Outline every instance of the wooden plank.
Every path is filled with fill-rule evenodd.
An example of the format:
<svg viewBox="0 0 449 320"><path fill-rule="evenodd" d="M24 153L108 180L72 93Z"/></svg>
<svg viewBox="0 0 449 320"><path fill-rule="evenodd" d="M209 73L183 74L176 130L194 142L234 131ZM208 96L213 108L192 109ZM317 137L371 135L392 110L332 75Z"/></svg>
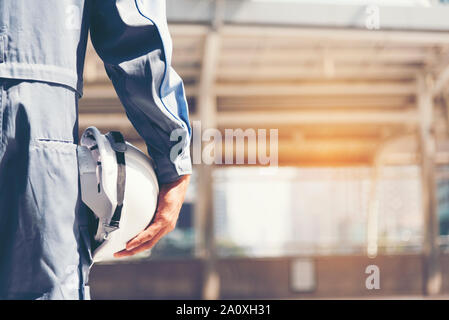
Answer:
<svg viewBox="0 0 449 320"><path fill-rule="evenodd" d="M395 31L379 30L375 31L355 29L310 28L259 26L249 26L227 25L222 28L221 33L225 37L235 37L244 38L255 37L284 39L313 42L314 43L323 43L325 41L337 43L341 41L351 41L372 43L374 42L386 44L386 43L403 44L428 45L438 45L449 44L449 33L445 32L419 31Z"/></svg>
<svg viewBox="0 0 449 320"><path fill-rule="evenodd" d="M281 65L273 65L263 61L260 63L252 63L242 66L233 65L227 66L221 65L219 70L218 77L218 81L239 81L246 80L250 81L283 80L297 80L302 79L309 80L313 79L316 80L329 78L336 79L379 79L383 80L398 79L414 79L421 68L417 67L392 66L376 65L335 65L333 75L328 75L323 67L323 64L311 66ZM373 62L369 60L365 60L370 64Z"/></svg>
<svg viewBox="0 0 449 320"><path fill-rule="evenodd" d="M414 83L388 82L380 83L366 83L328 84L324 83L310 84L305 83L297 84L282 84L276 83L268 84L264 83L256 84L217 84L216 91L217 96L285 96L292 95L296 96L319 95L348 95L352 96L365 95L414 95L416 88Z"/></svg>

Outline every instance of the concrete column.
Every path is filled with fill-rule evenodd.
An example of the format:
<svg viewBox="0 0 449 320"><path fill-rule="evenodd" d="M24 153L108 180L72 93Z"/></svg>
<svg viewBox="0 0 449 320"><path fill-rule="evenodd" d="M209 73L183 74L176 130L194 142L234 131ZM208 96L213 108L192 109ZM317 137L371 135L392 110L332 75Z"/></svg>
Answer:
<svg viewBox="0 0 449 320"><path fill-rule="evenodd" d="M216 270L216 262L213 207L213 175L214 165L201 163L197 168L198 175L197 196L195 207L195 225L197 237L196 246L197 254L203 261L203 270L202 299L218 299L220 290L219 276ZM199 118L202 130L217 128L217 107L215 89L216 69L218 61L220 46L220 37L216 28L211 28L205 38L202 65L200 77L198 100L198 106ZM202 150L208 145L203 144Z"/></svg>
<svg viewBox="0 0 449 320"><path fill-rule="evenodd" d="M369 204L367 220L367 248L366 248L368 257L373 258L377 257L378 251L378 223L379 218L378 183L381 169L380 156L376 156L374 162L371 169L371 183L369 197Z"/></svg>
<svg viewBox="0 0 449 320"><path fill-rule="evenodd" d="M435 157L436 149L433 125L434 120L433 109L433 86L431 76L424 74L420 74L417 79L417 104L420 122L419 134L420 140L421 169L422 179L422 201L424 217L424 223L423 256L424 260L423 271L423 293L426 295L436 295L441 292L442 278L440 267L438 238L439 236L435 173Z"/></svg>

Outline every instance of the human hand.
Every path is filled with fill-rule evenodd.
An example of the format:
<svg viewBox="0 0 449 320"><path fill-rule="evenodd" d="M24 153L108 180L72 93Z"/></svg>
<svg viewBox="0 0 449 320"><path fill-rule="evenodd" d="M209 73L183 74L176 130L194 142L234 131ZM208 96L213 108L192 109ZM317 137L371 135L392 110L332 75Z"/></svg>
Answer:
<svg viewBox="0 0 449 320"><path fill-rule="evenodd" d="M165 235L174 230L184 199L190 179L190 175L186 175L172 183L160 185L158 200L158 206L156 211L154 220L148 227L127 243L126 249L114 254L116 258L131 256L151 248Z"/></svg>

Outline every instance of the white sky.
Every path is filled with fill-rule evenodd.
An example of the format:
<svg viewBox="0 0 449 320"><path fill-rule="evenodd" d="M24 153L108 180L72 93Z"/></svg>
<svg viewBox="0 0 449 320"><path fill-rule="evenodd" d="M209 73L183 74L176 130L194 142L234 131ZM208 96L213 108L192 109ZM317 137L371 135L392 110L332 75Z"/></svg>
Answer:
<svg viewBox="0 0 449 320"><path fill-rule="evenodd" d="M436 2L432 0L251 0L254 2L286 2L309 3L314 3L335 4L370 5L375 4L383 6L431 6L431 2L432 3Z"/></svg>

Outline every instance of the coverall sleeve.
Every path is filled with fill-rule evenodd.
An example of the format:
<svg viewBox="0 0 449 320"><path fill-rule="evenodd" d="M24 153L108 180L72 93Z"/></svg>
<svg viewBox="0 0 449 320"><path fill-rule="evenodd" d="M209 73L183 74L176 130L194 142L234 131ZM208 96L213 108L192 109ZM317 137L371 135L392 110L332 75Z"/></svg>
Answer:
<svg viewBox="0 0 449 320"><path fill-rule="evenodd" d="M188 107L182 80L171 67L171 40L168 30L165 13L165 0L118 0L112 1L92 0L90 12L90 30L92 42L98 54L104 63L106 71L125 109L127 116L139 134L147 144L148 152L155 162L155 170L160 184L176 181L180 176L191 173L192 168L189 149L191 132L188 116Z"/></svg>

